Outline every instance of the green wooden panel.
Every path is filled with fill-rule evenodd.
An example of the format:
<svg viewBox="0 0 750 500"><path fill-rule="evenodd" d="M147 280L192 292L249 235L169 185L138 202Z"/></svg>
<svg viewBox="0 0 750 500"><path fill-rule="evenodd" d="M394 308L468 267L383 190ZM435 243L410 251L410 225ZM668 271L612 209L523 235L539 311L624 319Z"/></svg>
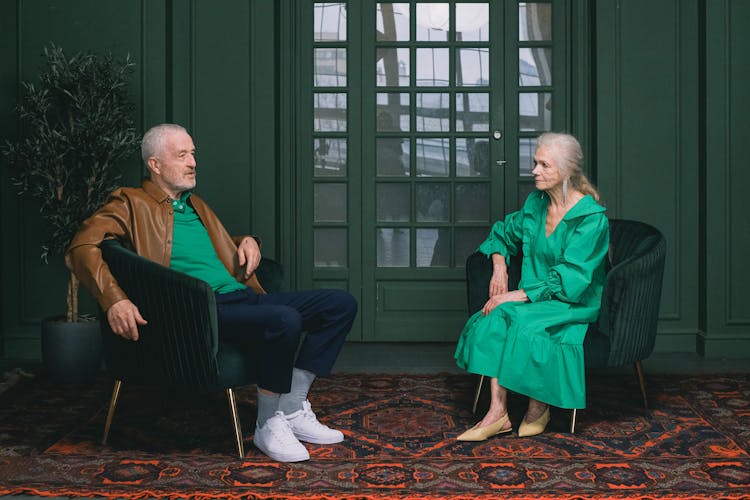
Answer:
<svg viewBox="0 0 750 500"><path fill-rule="evenodd" d="M705 155L706 203L706 332L699 340L698 351L706 356L750 356L750 315L746 283L750 280L750 264L747 258L747 251L750 246L750 227L746 213L746 187L750 181L750 174L745 166L747 154L746 142L750 132L750 118L747 112L750 107L750 98L746 91L750 70L747 54L750 49L750 35L747 31L747 20L750 15L750 4L743 1L726 0L706 2L706 151Z"/></svg>
<svg viewBox="0 0 750 500"><path fill-rule="evenodd" d="M209 203L232 234L259 234L264 240L263 253L276 258L276 155L278 150L276 128L276 54L273 48L275 36L275 9L273 0L247 2L225 1L209 3L190 0L178 0L173 3L170 13L172 50L169 54L169 119L186 126L193 136L198 155L199 179L197 190Z"/></svg>
<svg viewBox="0 0 750 500"><path fill-rule="evenodd" d="M597 41L596 45L597 167L599 185L610 216L644 221L658 227L667 237L667 256L660 317L660 336L677 331L698 332L699 328L699 254L698 119L698 70L694 56L697 52L697 1L665 2L607 0L596 4ZM694 341L688 336L683 350L694 350Z"/></svg>
<svg viewBox="0 0 750 500"><path fill-rule="evenodd" d="M731 0L728 5L729 31L732 35L728 43L731 48L729 64L726 70L731 105L729 119L729 170L726 184L729 188L727 203L728 235L727 243L729 247L728 265L730 282L727 289L728 295L728 323L743 331L745 340L750 340L750 295L746 285L750 280L750 262L747 252L750 247L750 219L742 214L747 210L747 188L750 184L750 169L742 166L747 162L748 151L747 140L750 135L750 94L747 90L747 84L750 80L750 33L748 29L750 21L750 1Z"/></svg>
<svg viewBox="0 0 750 500"><path fill-rule="evenodd" d="M192 30L186 31L177 52L191 46L194 56L191 63L192 94L189 101L183 104L191 111L193 135L199 158L199 180L197 190L212 207L232 234L246 234L250 231L251 169L251 119L252 109L250 101L251 72L250 41L250 3L227 0L211 3L196 1L191 3L193 13Z"/></svg>
<svg viewBox="0 0 750 500"><path fill-rule="evenodd" d="M380 281L377 288L377 308L384 313L397 312L406 312L411 313L424 312L430 315L437 313L457 311L466 314L466 286L464 282L435 282L434 284L422 282L410 282L398 281L394 282Z"/></svg>
<svg viewBox="0 0 750 500"><path fill-rule="evenodd" d="M376 333L366 340L372 342L456 342L467 318L465 314L455 313L451 314L447 313L437 316L429 316L422 314L418 314L406 316L402 314L392 316L380 315L374 329ZM437 332L441 332L438 336Z"/></svg>
<svg viewBox="0 0 750 500"><path fill-rule="evenodd" d="M262 236L264 241L263 253L279 259L278 208L278 165L279 140L278 131L278 93L279 53L275 50L277 35L276 0L251 1L251 68L250 72L251 112L251 180L253 188L251 202L251 227L253 231Z"/></svg>
<svg viewBox="0 0 750 500"><path fill-rule="evenodd" d="M33 0L19 0L15 2L3 2L0 11L2 22L2 81L0 89L0 121L3 125L3 137L14 137L17 132L17 119L11 111L21 93L19 80L34 81L43 65L42 48L52 42L60 46L70 55L78 51L89 51L101 54L112 52L117 58L129 53L137 64L129 92L138 108L137 123L144 120L143 106L148 101L151 116L158 115L159 94L145 98L142 88L159 89L159 72L145 71L146 66L151 70L163 59L163 45L149 33L156 32L149 23L163 17L164 1L133 2L124 7L122 3L114 0L98 1L54 2ZM7 170L2 164L2 209L4 213L2 231L4 237L2 249L3 339L6 356L38 358L39 321L44 317L62 313L65 309L65 297L68 275L60 256L53 257L46 266L39 259L43 227L36 208L31 200L18 198L9 183ZM125 166L125 184L140 183L142 164L135 155ZM95 305L86 292L81 290L81 312L95 312Z"/></svg>
<svg viewBox="0 0 750 500"><path fill-rule="evenodd" d="M6 284L19 282L20 270L17 259L18 253L17 243L19 231L19 218L17 217L19 201L13 189L9 188L10 181L7 167L2 157L0 157L0 209L4 215L0 219L0 261L2 272L3 298L0 302L0 314L2 318L2 332L0 332L0 356L6 355L8 333L13 328L17 328L18 297ZM0 2L0 60L6 62L0 66L0 137L15 137L18 131L17 122L13 116L13 107L18 97L17 44L17 2Z"/></svg>

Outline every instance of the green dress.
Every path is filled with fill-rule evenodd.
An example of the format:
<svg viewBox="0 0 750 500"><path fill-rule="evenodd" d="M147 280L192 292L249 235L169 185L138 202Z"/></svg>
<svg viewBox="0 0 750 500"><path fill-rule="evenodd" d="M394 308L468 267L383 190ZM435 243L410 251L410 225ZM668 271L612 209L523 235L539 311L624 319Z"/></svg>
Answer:
<svg viewBox="0 0 750 500"><path fill-rule="evenodd" d="M585 388L583 342L588 324L597 320L605 275L604 261L609 245L609 227L604 208L587 194L571 208L548 238L545 232L546 215L550 197L544 192L537 191L530 194L522 209L495 223L488 237L478 249L487 256L497 252L508 259L522 248L524 257L519 288L525 291L530 302L510 302L499 305L486 316L480 311L469 318L460 336L455 356L458 366L470 372L496 378L501 386L560 408L585 408Z"/></svg>

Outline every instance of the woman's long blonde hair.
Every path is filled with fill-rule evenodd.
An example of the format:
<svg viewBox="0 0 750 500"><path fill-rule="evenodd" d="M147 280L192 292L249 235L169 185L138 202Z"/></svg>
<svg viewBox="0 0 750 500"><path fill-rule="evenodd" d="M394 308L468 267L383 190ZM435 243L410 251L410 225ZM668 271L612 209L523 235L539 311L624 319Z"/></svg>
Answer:
<svg viewBox="0 0 750 500"><path fill-rule="evenodd" d="M564 133L548 132L539 136L537 142L538 147L544 146L549 149L556 161L557 166L562 177L569 180L571 186L585 195L589 193L598 203L600 200L600 196L597 189L588 179L582 169L583 159L583 152L580 144L574 136Z"/></svg>

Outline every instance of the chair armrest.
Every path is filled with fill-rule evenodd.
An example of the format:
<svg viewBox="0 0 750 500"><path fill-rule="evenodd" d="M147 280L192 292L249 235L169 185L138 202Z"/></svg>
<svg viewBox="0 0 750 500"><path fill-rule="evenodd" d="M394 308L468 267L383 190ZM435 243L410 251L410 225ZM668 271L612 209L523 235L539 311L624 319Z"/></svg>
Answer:
<svg viewBox="0 0 750 500"><path fill-rule="evenodd" d="M105 241L101 246L103 257L119 285L138 308L148 324L139 328L139 341L132 342L112 333L106 318L102 319L103 345L107 368L114 377L128 382L143 383L155 383L168 386L213 387L219 377L216 356L218 349L218 327L214 293L207 283L171 269L144 258L125 248L118 241Z"/></svg>
<svg viewBox="0 0 750 500"><path fill-rule="evenodd" d="M257 269L256 272L257 277L261 285L267 292L271 293L280 291L282 289L283 277L283 268L281 264L271 258L262 257Z"/></svg>
<svg viewBox="0 0 750 500"><path fill-rule="evenodd" d="M492 262L487 256L479 252L475 252L467 258L465 268L466 275L467 297L468 314L472 315L481 309L488 300L489 290L489 283L492 273Z"/></svg>
<svg viewBox="0 0 750 500"><path fill-rule="evenodd" d="M492 260L480 252L475 252L467 258L465 266L467 290L467 303L469 315L472 315L481 309L489 298L489 282L493 272ZM511 256L508 271L508 290L517 290L520 279L523 255L519 251L518 255Z"/></svg>

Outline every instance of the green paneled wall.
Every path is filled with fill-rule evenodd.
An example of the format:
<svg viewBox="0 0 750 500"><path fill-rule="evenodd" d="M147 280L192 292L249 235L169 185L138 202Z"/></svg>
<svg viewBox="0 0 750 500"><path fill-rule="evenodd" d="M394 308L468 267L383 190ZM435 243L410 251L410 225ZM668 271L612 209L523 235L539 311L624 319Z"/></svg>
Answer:
<svg viewBox="0 0 750 500"><path fill-rule="evenodd" d="M705 75L706 95L706 143L705 154L701 159L705 166L706 247L706 314L705 333L699 337L698 350L707 356L730 356L739 352L747 354L750 350L750 296L746 285L750 279L750 261L747 254L750 249L750 222L745 205L750 178L750 170L747 166L747 142L750 135L750 96L747 91L747 83L750 79L750 34L747 29L750 18L750 2L743 0L706 0L706 71Z"/></svg>
<svg viewBox="0 0 750 500"><path fill-rule="evenodd" d="M15 137L18 126L12 108L20 94L19 80L34 81L43 64L42 47L52 42L64 48L69 55L79 51L113 52L117 57L129 53L138 59L142 52L142 23L147 16L145 2L132 2L132 9L122 9L120 3L94 1L58 2L21 0L0 3L0 17L3 21L2 66L2 82L0 89L2 137ZM2 306L4 351L6 355L38 356L39 321L42 317L64 313L67 276L61 257L52 258L47 266L39 259L43 228L33 201L18 199L8 180L8 171L3 164L1 200L2 206ZM135 102L140 103L143 96L141 83L145 77L144 66L140 63L136 70L131 93ZM140 178L140 166L135 157L126 167L126 180L133 182ZM92 312L94 308L87 295L83 294L83 309ZM160 2L148 2L150 8ZM15 24L5 27L12 20Z"/></svg>
<svg viewBox="0 0 750 500"><path fill-rule="evenodd" d="M651 2L647 0L611 1L597 2L596 85L597 154L595 159L599 185L612 217L640 220L650 223L661 230L667 239L667 255L661 306L658 347L670 350L693 350L698 329L698 281L699 247L698 217L699 211L698 110L699 80L697 31L698 23L698 1Z"/></svg>
<svg viewBox="0 0 750 500"><path fill-rule="evenodd" d="M165 121L181 123L193 133L199 154L199 193L208 199L231 232L252 233L263 235L265 255L274 256L278 238L276 218L276 77L275 2L271 0L205 2L196 0L144 0L124 3L116 0L47 1L21 0L0 3L0 56L0 137L16 137L18 123L11 109L20 94L20 80L34 81L42 64L42 48L52 41L71 54L80 50L119 55L130 53L137 65L130 91L138 109L137 123L141 130ZM42 318L64 311L67 274L60 257L45 265L39 262L41 222L32 203L18 198L10 185L7 169L3 164L0 197L2 205L2 354L11 357L39 357L39 323ZM143 171L136 154L126 166L125 184L138 185ZM94 313L96 307L83 291L84 309Z"/></svg>
<svg viewBox="0 0 750 500"><path fill-rule="evenodd" d="M750 4L745 0L575 0L571 12L573 80L576 84L573 125L589 142L590 164L613 217L640 219L659 227L668 239L668 251L657 350L699 352L709 356L750 355L750 315L744 285L750 278L750 229L740 197L750 182L743 145L750 132L750 98L744 89L749 78L750 36L744 26L750 17ZM299 96L290 95L300 62L293 59L295 1L254 0L250 1L150 0L123 2L116 0L14 0L0 3L0 137L15 137L18 125L11 111L20 91L19 80L33 80L40 66L42 47L52 40L69 51L89 50L133 55L137 65L131 92L138 106L138 124L143 129L165 120L185 124L193 133L198 150L199 189L234 233L251 231L264 236L264 254L280 257L287 267L290 285L297 280L290 242L296 221L283 219L294 202L294 180L295 109ZM19 200L9 183L7 168L0 171L2 302L2 355L38 357L38 321L43 317L63 310L66 273L59 259L46 266L39 263L40 222L33 203ZM141 163L134 158L127 166L127 184L139 182Z"/></svg>

